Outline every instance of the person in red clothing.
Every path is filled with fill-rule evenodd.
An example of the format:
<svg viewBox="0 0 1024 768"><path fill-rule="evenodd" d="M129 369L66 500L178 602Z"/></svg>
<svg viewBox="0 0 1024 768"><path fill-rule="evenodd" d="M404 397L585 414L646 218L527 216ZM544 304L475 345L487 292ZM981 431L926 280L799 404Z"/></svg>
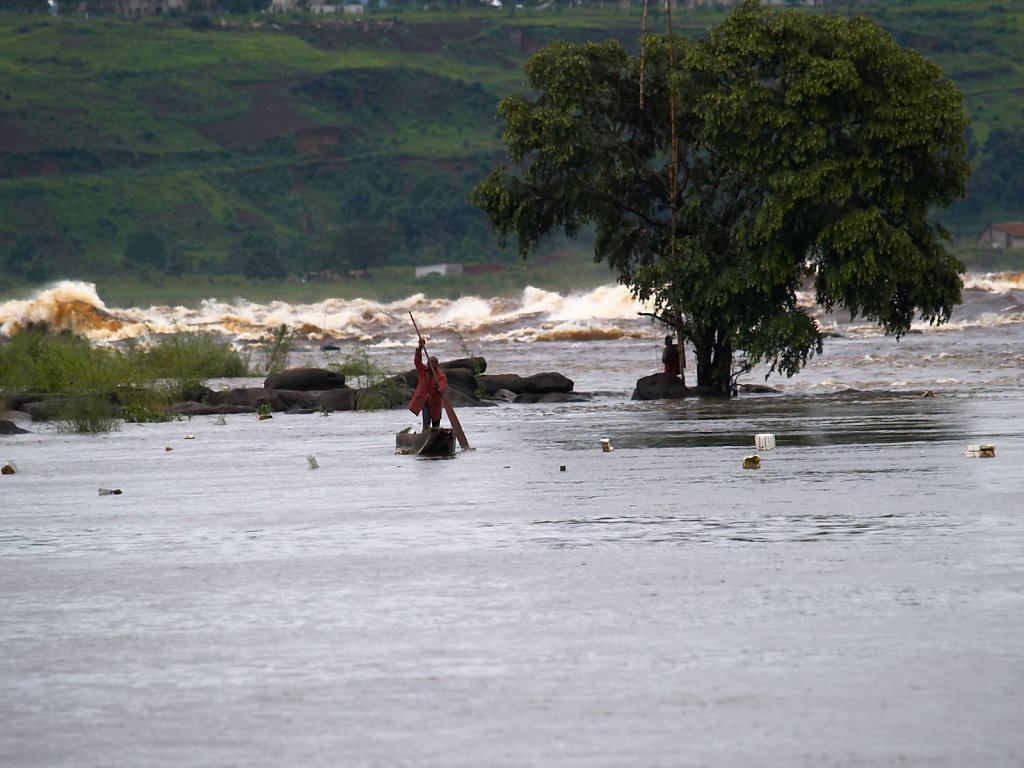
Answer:
<svg viewBox="0 0 1024 768"><path fill-rule="evenodd" d="M663 350L662 359L664 367L664 373L679 377L680 373L680 358L679 347L673 343L672 336L665 336L665 346Z"/></svg>
<svg viewBox="0 0 1024 768"><path fill-rule="evenodd" d="M438 359L434 356L430 356L428 361L429 367L422 362L422 355L425 343L421 337L414 358L415 367L418 375L418 383L408 409L415 414L422 414L424 432L430 426L436 428L440 426L442 407L442 395L447 393L447 377L439 368Z"/></svg>

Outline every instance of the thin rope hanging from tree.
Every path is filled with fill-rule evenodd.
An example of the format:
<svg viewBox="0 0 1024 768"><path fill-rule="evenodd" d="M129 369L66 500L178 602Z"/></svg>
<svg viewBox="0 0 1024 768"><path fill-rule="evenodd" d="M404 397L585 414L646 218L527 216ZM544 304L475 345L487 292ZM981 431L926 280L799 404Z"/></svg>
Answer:
<svg viewBox="0 0 1024 768"><path fill-rule="evenodd" d="M671 19L671 0L666 0L667 35L668 41L668 69L666 75L666 84L669 90L670 106L671 171L672 177L670 188L670 253L674 255L676 248L676 234L677 214L679 205L678 170L678 138L676 128L675 90L671 81L671 75L674 70L674 43ZM641 111L644 106L644 82L646 65L647 19L648 1L644 0L643 9L639 82L639 104ZM685 388L685 353L682 317L680 313L671 325L675 326L678 342L680 369L683 384Z"/></svg>
<svg viewBox="0 0 1024 768"><path fill-rule="evenodd" d="M646 35L647 21L647 11L648 5L647 0L644 0L643 7L642 25L641 46L639 86L639 106L642 111L644 104L644 86L645 64Z"/></svg>
<svg viewBox="0 0 1024 768"><path fill-rule="evenodd" d="M671 167L672 177L670 188L670 205L671 217L670 222L671 248L673 254L675 250L675 235L678 206L678 138L676 129L675 91L671 82L671 74L674 70L674 42L671 15L671 0L666 0L667 33L668 43L668 70L666 74L670 100L670 137L672 157ZM639 80L639 105L642 111L644 105L644 89L646 62L647 22L648 1L644 0L643 7Z"/></svg>
<svg viewBox="0 0 1024 768"><path fill-rule="evenodd" d="M676 222L678 206L678 140L676 126L675 90L671 81L671 75L674 70L674 55L673 34L671 16L671 0L666 0L668 47L669 58L667 83L670 97L670 119L672 158L672 163L671 167L672 175L670 208L671 212L670 230L671 238L671 252L674 256L676 243Z"/></svg>

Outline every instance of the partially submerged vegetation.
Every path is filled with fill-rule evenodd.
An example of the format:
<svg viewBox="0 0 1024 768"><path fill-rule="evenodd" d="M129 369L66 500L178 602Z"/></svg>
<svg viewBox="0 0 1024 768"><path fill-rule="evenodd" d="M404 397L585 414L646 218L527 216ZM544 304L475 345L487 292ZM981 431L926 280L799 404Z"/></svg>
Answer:
<svg viewBox="0 0 1024 768"><path fill-rule="evenodd" d="M294 337L294 333L287 325L283 323L275 328L273 335L264 349L264 367L266 375L283 371L287 366Z"/></svg>
<svg viewBox="0 0 1024 768"><path fill-rule="evenodd" d="M134 339L119 346L97 345L81 336L34 327L22 330L0 345L0 412L6 408L33 410L33 418L52 422L59 432L96 433L120 429L123 422L162 422L180 418L170 406L193 400L203 400L208 396L207 381L277 373L286 368L295 332L283 323L264 346L262 363L255 367L234 345L207 333L184 333L144 343ZM405 375L384 368L362 349L328 361L327 369L343 374L352 398L343 410L376 410L396 407L407 397ZM256 412L264 419L271 415L272 405L261 401Z"/></svg>
<svg viewBox="0 0 1024 768"><path fill-rule="evenodd" d="M246 376L249 372L248 361L235 347L208 334L194 333L166 337L149 344L132 343L122 347L98 346L79 336L30 328L17 333L8 342L0 346L0 397L26 392L45 393L52 405L49 415L61 430L79 432L100 432L118 428L121 421L161 421L170 418L163 411L164 407L186 397L190 390L203 385L208 379Z"/></svg>
<svg viewBox="0 0 1024 768"><path fill-rule="evenodd" d="M357 394L353 404L355 410L380 410L394 407L404 399L404 384L397 373L380 366L365 350L361 349L346 355L342 362L332 361L327 364L327 369L342 373L349 384L357 388Z"/></svg>

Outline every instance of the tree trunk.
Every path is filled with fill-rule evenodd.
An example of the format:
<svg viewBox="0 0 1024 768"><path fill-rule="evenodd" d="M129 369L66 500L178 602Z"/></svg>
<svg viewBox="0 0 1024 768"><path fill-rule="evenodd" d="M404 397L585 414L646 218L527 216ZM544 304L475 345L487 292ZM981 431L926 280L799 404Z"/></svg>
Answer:
<svg viewBox="0 0 1024 768"><path fill-rule="evenodd" d="M732 395L731 376L732 348L728 335L711 329L699 334L693 339L695 349L697 372L697 384L699 388L709 390L726 397Z"/></svg>
<svg viewBox="0 0 1024 768"><path fill-rule="evenodd" d="M729 398L732 394L732 379L731 375L732 349L731 339L727 334L719 333L716 342L712 363L712 372L713 386L719 394Z"/></svg>

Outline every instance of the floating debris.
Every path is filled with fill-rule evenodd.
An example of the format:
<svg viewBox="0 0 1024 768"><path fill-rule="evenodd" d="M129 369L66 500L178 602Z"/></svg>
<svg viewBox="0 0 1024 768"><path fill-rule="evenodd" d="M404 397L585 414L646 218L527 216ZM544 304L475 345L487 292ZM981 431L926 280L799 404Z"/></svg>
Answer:
<svg viewBox="0 0 1024 768"><path fill-rule="evenodd" d="M194 439L194 435L190 434L187 434L184 439L189 440Z"/></svg>
<svg viewBox="0 0 1024 768"><path fill-rule="evenodd" d="M105 488L98 488L98 494L102 496L105 495L122 495L122 490L118 488L113 489Z"/></svg>
<svg viewBox="0 0 1024 768"><path fill-rule="evenodd" d="M967 456L971 458L995 458L995 450L994 445L982 444L968 445Z"/></svg>
<svg viewBox="0 0 1024 768"><path fill-rule="evenodd" d="M760 469L761 463L759 455L754 455L743 458L743 469Z"/></svg>
<svg viewBox="0 0 1024 768"><path fill-rule="evenodd" d="M309 465L310 469L318 469L319 465L314 455L307 455L306 458Z"/></svg>
<svg viewBox="0 0 1024 768"><path fill-rule="evenodd" d="M770 451L775 449L776 445L775 434L755 434L755 444L758 451Z"/></svg>
<svg viewBox="0 0 1024 768"><path fill-rule="evenodd" d="M7 475L12 475L17 473L17 469L16 465L12 462L8 460L0 469L0 474Z"/></svg>
<svg viewBox="0 0 1024 768"><path fill-rule="evenodd" d="M600 442L603 452L610 452L615 449L610 445L610 440L607 438L602 438Z"/></svg>

